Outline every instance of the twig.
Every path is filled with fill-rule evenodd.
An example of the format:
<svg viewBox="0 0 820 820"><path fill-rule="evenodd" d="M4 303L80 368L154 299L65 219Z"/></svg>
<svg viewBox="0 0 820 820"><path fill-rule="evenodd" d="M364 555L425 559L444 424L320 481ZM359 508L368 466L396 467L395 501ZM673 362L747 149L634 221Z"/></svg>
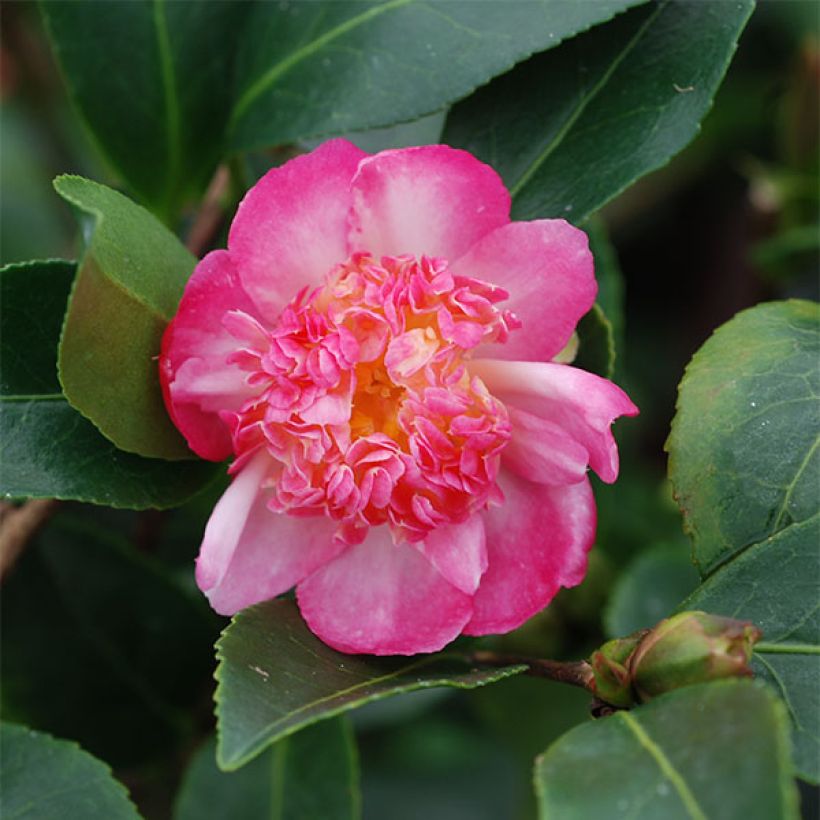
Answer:
<svg viewBox="0 0 820 820"><path fill-rule="evenodd" d="M191 253L198 258L207 250L209 245L220 226L224 217L223 200L230 186L230 171L226 165L220 165L215 172L206 192L200 209L188 234L186 246Z"/></svg>
<svg viewBox="0 0 820 820"><path fill-rule="evenodd" d="M29 540L54 511L59 502L54 499L32 499L19 507L4 510L0 525L0 580L3 580L18 558Z"/></svg>
<svg viewBox="0 0 820 820"><path fill-rule="evenodd" d="M500 654L489 651L476 651L471 656L472 660L479 663L497 666L505 666L523 664L528 666L527 674L532 676L541 677L579 687L592 692L591 686L593 679L592 669L588 661L557 661Z"/></svg>

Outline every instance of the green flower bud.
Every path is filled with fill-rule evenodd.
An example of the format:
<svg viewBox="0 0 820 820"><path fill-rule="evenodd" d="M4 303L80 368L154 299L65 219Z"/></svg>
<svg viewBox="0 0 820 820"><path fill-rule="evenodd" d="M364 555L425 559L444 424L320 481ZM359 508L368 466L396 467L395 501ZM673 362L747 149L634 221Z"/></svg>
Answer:
<svg viewBox="0 0 820 820"><path fill-rule="evenodd" d="M629 659L649 630L641 630L626 637L612 640L606 643L593 653L590 658L593 675L593 680L591 688L599 699L614 706L630 707L635 701L632 691Z"/></svg>
<svg viewBox="0 0 820 820"><path fill-rule="evenodd" d="M753 676L749 664L754 643L761 638L762 632L751 623L695 611L680 613L659 623L641 642L632 655L629 664L633 691L639 701L644 702L681 686L734 676Z"/></svg>

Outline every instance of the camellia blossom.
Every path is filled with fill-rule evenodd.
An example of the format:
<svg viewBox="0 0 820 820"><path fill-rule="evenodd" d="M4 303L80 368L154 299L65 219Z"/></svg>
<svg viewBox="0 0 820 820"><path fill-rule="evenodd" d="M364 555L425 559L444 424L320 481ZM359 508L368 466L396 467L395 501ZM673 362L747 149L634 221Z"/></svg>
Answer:
<svg viewBox="0 0 820 820"><path fill-rule="evenodd" d="M246 195L231 226L227 249L211 252L198 264L162 343L161 378L168 411L194 452L209 460L232 458L232 481L208 521L196 569L197 582L217 611L227 615L296 587L298 604L308 625L323 641L344 652L407 654L437 650L457 636L508 632L542 609L559 589L580 583L595 530L595 507L587 475L588 465L607 483L616 479L619 456L609 428L614 418L638 412L625 393L605 379L555 361L597 295L586 235L562 220L509 222L510 197L496 172L467 153L440 145L366 154L345 140L334 140L267 173Z"/></svg>

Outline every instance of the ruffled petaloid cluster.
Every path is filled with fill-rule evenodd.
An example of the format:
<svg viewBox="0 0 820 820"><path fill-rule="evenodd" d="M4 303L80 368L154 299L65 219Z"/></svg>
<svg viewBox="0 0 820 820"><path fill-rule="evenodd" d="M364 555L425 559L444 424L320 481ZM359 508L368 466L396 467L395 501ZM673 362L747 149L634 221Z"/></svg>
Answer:
<svg viewBox="0 0 820 820"><path fill-rule="evenodd" d="M227 251L212 252L198 265L162 345L161 376L169 411L195 453L214 460L233 456L233 482L210 517L197 567L197 581L218 611L227 614L296 586L300 607L310 627L326 642L344 651L406 654L437 649L461 633L507 632L544 607L559 588L580 582L594 533L595 511L586 474L588 464L609 482L617 475L617 451L608 428L615 417L637 411L621 390L603 379L554 361L596 295L585 235L562 221L509 222L509 196L495 173L466 153L440 146L386 152L370 157L339 139L268 173L246 196L231 227Z"/></svg>

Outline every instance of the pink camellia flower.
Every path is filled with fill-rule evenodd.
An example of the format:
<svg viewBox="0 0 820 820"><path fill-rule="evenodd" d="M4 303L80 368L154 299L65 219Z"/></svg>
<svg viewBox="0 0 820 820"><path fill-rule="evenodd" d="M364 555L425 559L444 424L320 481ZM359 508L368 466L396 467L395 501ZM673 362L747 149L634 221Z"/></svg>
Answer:
<svg viewBox="0 0 820 820"><path fill-rule="evenodd" d="M267 173L243 199L229 232L228 249L211 252L198 264L162 344L161 377L168 410L194 452L209 460L232 457L233 482L211 514L197 563L197 582L217 611L226 615L295 587L301 612L312 631L339 651L396 655L437 650L457 636L508 632L542 609L560 588L580 583L595 530L595 506L586 472L589 465L608 483L616 478L619 456L609 428L614 418L638 412L618 386L555 360L597 294L586 236L562 220L509 222L510 195L495 172L464 151L434 145L367 155L345 140L334 140Z"/></svg>

